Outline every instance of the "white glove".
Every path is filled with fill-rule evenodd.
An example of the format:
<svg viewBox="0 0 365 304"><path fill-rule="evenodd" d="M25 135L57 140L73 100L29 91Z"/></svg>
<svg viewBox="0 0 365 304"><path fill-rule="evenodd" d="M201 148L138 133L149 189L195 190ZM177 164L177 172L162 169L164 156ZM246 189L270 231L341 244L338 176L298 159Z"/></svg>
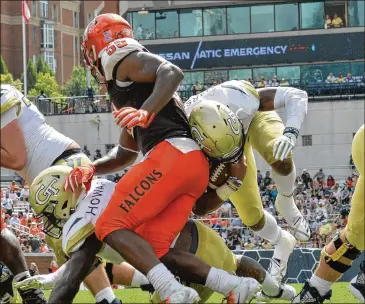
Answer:
<svg viewBox="0 0 365 304"><path fill-rule="evenodd" d="M43 275L37 275L26 279L20 282L14 283L14 287L23 291L31 289L36 289L41 288L45 290L50 289L52 289L55 282L54 281L54 276L51 272L51 274Z"/></svg>
<svg viewBox="0 0 365 304"><path fill-rule="evenodd" d="M273 156L278 160L282 161L287 158L289 154L293 149L295 146L297 138L293 133L285 133L277 138L276 139L273 148Z"/></svg>

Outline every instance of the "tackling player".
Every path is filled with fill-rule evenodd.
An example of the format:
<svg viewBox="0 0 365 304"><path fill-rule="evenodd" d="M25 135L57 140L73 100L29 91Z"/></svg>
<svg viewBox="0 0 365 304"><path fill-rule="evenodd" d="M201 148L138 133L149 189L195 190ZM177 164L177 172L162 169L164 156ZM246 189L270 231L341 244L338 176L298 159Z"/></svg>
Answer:
<svg viewBox="0 0 365 304"><path fill-rule="evenodd" d="M200 94L192 97L185 103L185 109L189 118L193 136L200 144L203 150L209 157L217 162L229 162L243 152L247 159L247 171L241 187L233 186L231 182L208 194L208 198L203 198L197 203L194 213L202 215L217 208L221 203L229 198L236 208L244 224L261 237L276 245L270 269L271 274L279 280L283 278L286 272L288 259L295 246L295 239L287 232L283 230L278 226L274 217L263 209L257 182L257 171L252 149L257 150L264 159L272 166L274 179L279 192L276 201L276 207L284 216L294 236L303 241L309 239L310 231L307 223L296 206L293 198L294 184L296 174L294 164L291 157L291 151L294 147L299 130L307 112L307 95L304 91L289 87L270 88L257 90L249 82L233 80L211 88ZM287 110L287 123L285 128L280 118L274 110L283 107ZM219 104L227 106L234 114L225 113L224 108L220 108ZM200 204L205 199L206 204ZM240 126L236 119L240 120Z"/></svg>
<svg viewBox="0 0 365 304"><path fill-rule="evenodd" d="M29 101L22 93L11 85L1 84L1 167L5 167L16 171L28 184L32 183L34 178L42 171L50 166L60 164L72 167L85 165L91 162L86 155L82 153L79 145L71 139L60 133L45 123L45 118L39 111L36 106ZM54 251L57 257L57 261L61 265L66 262L59 239L60 230L44 217L44 231L46 235L46 242ZM85 282L91 290L96 289L105 288L103 296L97 297L97 302L107 299L109 304L115 297L104 271L101 266L94 269L94 276L96 273L101 280L96 281L86 277ZM17 250L10 240L6 250L1 250L1 254L5 255L12 260L15 266L23 267L22 261L15 252ZM7 229L2 232L2 236L6 234L9 239L11 236L11 232ZM6 282L11 284L11 279ZM1 260L6 259L2 255ZM11 265L9 269L15 269Z"/></svg>
<svg viewBox="0 0 365 304"><path fill-rule="evenodd" d="M62 242L64 252L71 259L54 274L36 276L16 286L25 290L31 286L44 287L49 288L61 279L64 272L78 272L81 268L76 266L81 260L85 263L92 264L95 254L115 264L109 276L113 284L129 285L135 281L136 271L127 265L119 265L123 260L120 255L106 244L97 246L91 245L91 239L95 238L95 224L107 205L114 191L115 184L105 179L94 180L88 193L82 192L80 188L74 193L63 191L63 182L71 169L65 166L54 166L42 172L35 180L31 187L30 202L36 214L46 216L55 224L62 220L67 221L63 226ZM284 299L290 301L295 295L295 289L286 285L279 285L256 261L246 257L236 258L216 232L197 221L189 220L173 245L174 250L189 252L200 258L210 266L231 273L237 272L238 275L252 277L262 283L263 291L271 297ZM197 290L203 303L213 294L212 289L194 284L190 285ZM227 282L212 281L211 288L219 289L219 285L224 285L228 294L231 288ZM254 293L255 289L246 293L247 301ZM74 283L70 279L63 288L67 289ZM149 283L144 276L143 284ZM242 298L240 302L245 302L246 298ZM245 280L247 286L250 280ZM240 282L239 277L235 280ZM125 271L129 273L126 277Z"/></svg>
<svg viewBox="0 0 365 304"><path fill-rule="evenodd" d="M8 92L3 89L3 85L1 85L1 137L1 144L0 148L1 152L0 163L1 167L17 170L21 170L25 165L27 161L27 157L25 148L23 131L18 121L18 118L21 112L21 102L13 95L8 98L6 96ZM0 300L5 303L10 302L10 297L15 297L12 287L13 278L17 283L31 276L30 275L23 252L15 235L8 229L3 221L2 217L0 217L0 260L9 268L13 275L4 275L5 280L0 283ZM33 289L26 291L19 291L24 304L40 304L47 302L41 290L37 289ZM3 268L0 267L1 273Z"/></svg>
<svg viewBox="0 0 365 304"><path fill-rule="evenodd" d="M360 173L351 202L351 209L349 214L347 226L339 232L333 240L323 248L319 265L309 281L306 282L303 289L299 295L294 299L293 303L322 303L331 297L331 287L351 266L354 260L365 250L364 237L365 226L364 223L364 187L365 179L364 181L365 136L364 125L362 125L355 135L352 145L352 157L357 170ZM365 261L362 261L359 274L350 282L350 290L355 297L362 303L364 303L365 293Z"/></svg>

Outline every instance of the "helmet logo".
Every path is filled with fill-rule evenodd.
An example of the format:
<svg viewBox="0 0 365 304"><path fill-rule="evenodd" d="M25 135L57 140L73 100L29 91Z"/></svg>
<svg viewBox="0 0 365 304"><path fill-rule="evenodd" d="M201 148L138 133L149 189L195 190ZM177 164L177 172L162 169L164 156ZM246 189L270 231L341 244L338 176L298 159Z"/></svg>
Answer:
<svg viewBox="0 0 365 304"><path fill-rule="evenodd" d="M193 126L192 128L191 126L191 133L193 137L198 143L200 145L201 149L205 148L208 152L212 152L212 150L207 147L203 144L204 138L199 131L197 127Z"/></svg>
<svg viewBox="0 0 365 304"><path fill-rule="evenodd" d="M234 124L236 124L235 121L230 118L228 118L227 121L230 126L232 130L235 135L239 135L240 133L240 129L238 124L238 127L237 129L235 129Z"/></svg>
<svg viewBox="0 0 365 304"><path fill-rule="evenodd" d="M41 185L37 191L35 196L37 204L42 205L43 205L48 202L48 201L52 195L57 195L60 190L53 187L53 185L59 180L56 178L54 178L46 188L44 185ZM42 200L40 197L40 194L46 198ZM42 193L40 192L43 191Z"/></svg>
<svg viewBox="0 0 365 304"><path fill-rule="evenodd" d="M106 42L108 42L112 41L112 34L111 30L106 30L108 31L104 31L104 38Z"/></svg>

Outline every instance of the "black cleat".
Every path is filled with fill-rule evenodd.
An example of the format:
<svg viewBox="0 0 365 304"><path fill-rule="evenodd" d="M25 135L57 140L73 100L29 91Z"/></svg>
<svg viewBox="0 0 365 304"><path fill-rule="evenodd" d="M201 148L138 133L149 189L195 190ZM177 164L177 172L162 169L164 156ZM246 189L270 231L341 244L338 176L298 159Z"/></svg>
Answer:
<svg viewBox="0 0 365 304"><path fill-rule="evenodd" d="M355 297L362 303L364 303L365 301L365 261L363 261L360 265L360 271L356 277L351 280L349 288L354 297Z"/></svg>
<svg viewBox="0 0 365 304"><path fill-rule="evenodd" d="M18 290L18 291L20 295L23 300L22 304L47 304L47 301L43 293L40 289L29 289L31 290L22 291Z"/></svg>
<svg viewBox="0 0 365 304"><path fill-rule="evenodd" d="M330 299L332 295L332 289L323 296L321 296L317 289L314 287L310 286L309 281L306 281L302 290L293 300L292 303L313 303L320 304L324 303L325 300L330 300Z"/></svg>

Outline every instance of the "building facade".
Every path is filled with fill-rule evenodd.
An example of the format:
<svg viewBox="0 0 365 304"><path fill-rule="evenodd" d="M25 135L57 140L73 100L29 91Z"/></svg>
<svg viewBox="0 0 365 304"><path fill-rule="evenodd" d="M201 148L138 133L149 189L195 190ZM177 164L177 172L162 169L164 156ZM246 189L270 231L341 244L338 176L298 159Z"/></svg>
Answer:
<svg viewBox="0 0 365 304"><path fill-rule="evenodd" d="M35 61L38 56L43 56L46 62L55 73L58 83L62 84L69 79L73 66L81 64L83 59L80 53L80 44L84 30L88 23L97 15L104 12L118 12L119 1L67 1L29 0L28 3L31 15L30 21L26 26L26 46L27 62L30 58ZM22 16L21 5L21 1L17 0L1 1L1 53L8 67L9 72L13 74L14 78L20 78L23 71Z"/></svg>

